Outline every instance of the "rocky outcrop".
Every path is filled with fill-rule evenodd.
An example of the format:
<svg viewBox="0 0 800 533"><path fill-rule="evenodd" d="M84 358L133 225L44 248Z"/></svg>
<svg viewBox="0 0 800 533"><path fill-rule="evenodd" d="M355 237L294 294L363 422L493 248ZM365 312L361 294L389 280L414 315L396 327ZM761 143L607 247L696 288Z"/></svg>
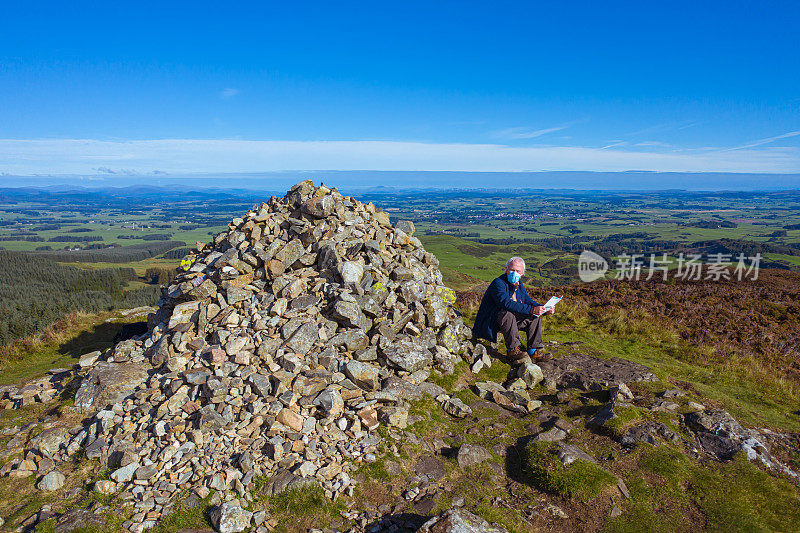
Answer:
<svg viewBox="0 0 800 533"><path fill-rule="evenodd" d="M599 390L617 385L620 383L653 382L658 380L654 373L646 366L619 358L601 359L580 353L574 353L539 363L543 373L545 386L551 390L557 390L574 388L586 391Z"/></svg>

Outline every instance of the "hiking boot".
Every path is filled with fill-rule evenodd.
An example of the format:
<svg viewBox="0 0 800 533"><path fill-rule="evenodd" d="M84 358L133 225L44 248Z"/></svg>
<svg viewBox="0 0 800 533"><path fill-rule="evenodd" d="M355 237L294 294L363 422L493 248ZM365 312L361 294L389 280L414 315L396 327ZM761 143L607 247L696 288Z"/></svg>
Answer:
<svg viewBox="0 0 800 533"><path fill-rule="evenodd" d="M519 349L519 347L514 347L509 349L507 355L508 358L513 361L518 361L523 358L527 356L527 354Z"/></svg>
<svg viewBox="0 0 800 533"><path fill-rule="evenodd" d="M533 363L548 361L552 359L552 354L548 353L543 353L539 350L537 350L536 354L532 357Z"/></svg>

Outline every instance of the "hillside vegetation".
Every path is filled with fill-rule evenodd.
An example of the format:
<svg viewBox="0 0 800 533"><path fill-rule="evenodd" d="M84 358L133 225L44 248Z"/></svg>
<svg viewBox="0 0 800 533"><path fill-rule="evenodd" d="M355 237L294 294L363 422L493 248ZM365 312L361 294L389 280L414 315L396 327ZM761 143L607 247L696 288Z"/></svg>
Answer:
<svg viewBox="0 0 800 533"><path fill-rule="evenodd" d="M3 274L3 280L0 286L0 344L7 344L14 340L21 339L37 333L72 311L96 312L155 304L159 295L159 286L147 285L126 291L130 283L139 279L132 268L109 268L86 270L66 265L41 257L33 258L28 254L0 250L0 270Z"/></svg>

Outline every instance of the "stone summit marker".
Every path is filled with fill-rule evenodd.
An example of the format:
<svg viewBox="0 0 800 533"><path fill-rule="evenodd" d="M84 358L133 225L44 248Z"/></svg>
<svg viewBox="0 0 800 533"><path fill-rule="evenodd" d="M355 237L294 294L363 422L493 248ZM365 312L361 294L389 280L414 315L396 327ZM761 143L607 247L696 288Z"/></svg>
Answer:
<svg viewBox="0 0 800 533"><path fill-rule="evenodd" d="M438 387L420 388L434 370L451 373L461 350L471 354L470 333L454 310L455 293L443 285L436 257L424 250L410 221L391 226L387 213L308 180L293 186L283 199L274 197L231 222L228 230L193 252L191 267L164 290L157 311L148 318L149 332L141 338L118 344L78 391L81 406L98 421L84 429L83 446L109 467L122 497L133 500L136 512L126 524L131 530L150 528L160 516L170 513L175 496L183 489L216 490L247 499L257 477L269 476L268 494L317 483L331 499L340 492L352 493L350 471L375 450L380 439L375 430L381 424L402 428L407 424L409 398L420 397L425 389L446 406L454 401ZM121 383L114 382L114 367L126 369L148 363L148 376L119 373Z"/></svg>

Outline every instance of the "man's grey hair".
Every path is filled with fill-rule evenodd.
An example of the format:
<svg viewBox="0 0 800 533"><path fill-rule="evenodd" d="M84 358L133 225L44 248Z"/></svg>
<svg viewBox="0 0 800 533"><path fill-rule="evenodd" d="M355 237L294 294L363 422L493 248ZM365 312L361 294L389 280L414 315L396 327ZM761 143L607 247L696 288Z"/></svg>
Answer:
<svg viewBox="0 0 800 533"><path fill-rule="evenodd" d="M514 262L520 261L521 262L523 266L523 270L525 270L525 261L521 257L515 256L514 256L507 261L506 266L506 270L508 270Z"/></svg>

